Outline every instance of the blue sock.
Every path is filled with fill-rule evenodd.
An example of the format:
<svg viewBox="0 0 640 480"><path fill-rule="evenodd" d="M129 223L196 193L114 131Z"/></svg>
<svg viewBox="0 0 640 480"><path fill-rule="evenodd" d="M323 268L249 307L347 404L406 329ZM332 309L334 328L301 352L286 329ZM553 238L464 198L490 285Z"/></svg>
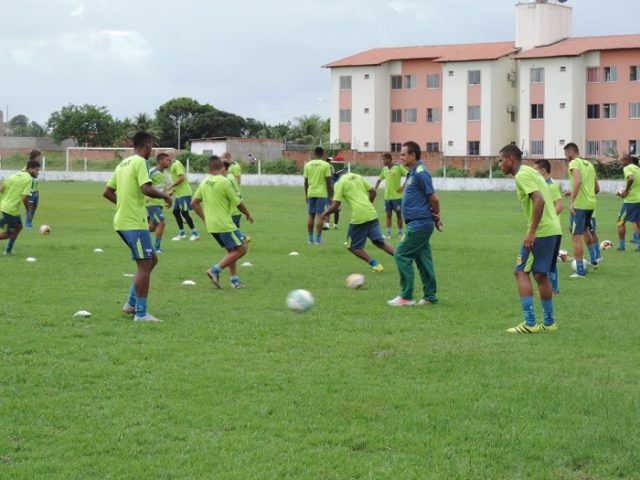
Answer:
<svg viewBox="0 0 640 480"><path fill-rule="evenodd" d="M240 279L239 276L235 275L230 277L230 282L233 284L240 283Z"/></svg>
<svg viewBox="0 0 640 480"><path fill-rule="evenodd" d="M308 240L309 242L313 242L313 234L314 233L310 232L308 234Z"/></svg>
<svg viewBox="0 0 640 480"><path fill-rule="evenodd" d="M192 229L192 235L197 236L198 236L198 233L196 229L194 229L196 228Z"/></svg>
<svg viewBox="0 0 640 480"><path fill-rule="evenodd" d="M156 237L155 244L155 250L160 250L161 248L161 239Z"/></svg>
<svg viewBox="0 0 640 480"><path fill-rule="evenodd" d="M551 325L555 323L554 316L554 306L553 299L548 300L541 300L542 307L543 311L543 321L545 326Z"/></svg>
<svg viewBox="0 0 640 480"><path fill-rule="evenodd" d="M4 250L8 253L11 253L13 249L13 247L15 243L15 239L11 238L10 238L7 243L6 249Z"/></svg>
<svg viewBox="0 0 640 480"><path fill-rule="evenodd" d="M601 251L600 244L596 242L594 246L595 253L596 255L596 259L600 259L602 256Z"/></svg>
<svg viewBox="0 0 640 480"><path fill-rule="evenodd" d="M524 323L528 326L534 326L536 323L534 306L533 305L533 296L521 296L520 299L524 317Z"/></svg>
<svg viewBox="0 0 640 480"><path fill-rule="evenodd" d="M180 230L179 233L180 236L185 236L185 232L184 230Z"/></svg>
<svg viewBox="0 0 640 480"><path fill-rule="evenodd" d="M552 271L548 273L548 276L551 283L553 293L559 293L558 276L557 265L556 268Z"/></svg>
<svg viewBox="0 0 640 480"><path fill-rule="evenodd" d="M368 265L374 266L378 265L378 263L375 259L371 258L368 263L370 264Z"/></svg>
<svg viewBox="0 0 640 480"><path fill-rule="evenodd" d="M634 243L639 243L640 241L640 233L634 231L633 236Z"/></svg>
<svg viewBox="0 0 640 480"><path fill-rule="evenodd" d="M387 236L390 237L391 235L391 229L387 229Z"/></svg>
<svg viewBox="0 0 640 480"><path fill-rule="evenodd" d="M136 297L136 292L135 283L133 283L130 288L129 295L127 302L127 306L128 305L135 308L137 304Z"/></svg>
<svg viewBox="0 0 640 480"><path fill-rule="evenodd" d="M143 317L147 315L147 297L137 297L136 302L136 307L135 305L136 310L135 315L138 317Z"/></svg>
<svg viewBox="0 0 640 480"><path fill-rule="evenodd" d="M578 274L583 276L585 275L584 264L584 259L578 260L576 258L576 270Z"/></svg>
<svg viewBox="0 0 640 480"><path fill-rule="evenodd" d="M619 242L619 250L625 250L625 241L624 239L620 239Z"/></svg>
<svg viewBox="0 0 640 480"><path fill-rule="evenodd" d="M597 256L597 252L594 244L588 248L590 259L592 264L596 264Z"/></svg>
<svg viewBox="0 0 640 480"><path fill-rule="evenodd" d="M315 241L316 243L320 243L321 241L321 235L322 235L321 233L317 233L315 239L316 237Z"/></svg>
<svg viewBox="0 0 640 480"><path fill-rule="evenodd" d="M212 268L212 271L217 274L221 273L222 269L220 268L218 264L214 264Z"/></svg>

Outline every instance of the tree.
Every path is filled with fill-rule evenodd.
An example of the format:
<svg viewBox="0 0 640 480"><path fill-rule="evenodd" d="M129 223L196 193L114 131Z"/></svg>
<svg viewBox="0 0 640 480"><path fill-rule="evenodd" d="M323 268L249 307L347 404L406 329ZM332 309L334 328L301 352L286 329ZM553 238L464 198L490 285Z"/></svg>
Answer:
<svg viewBox="0 0 640 480"><path fill-rule="evenodd" d="M318 115L314 115L298 117L294 119L289 138L296 144L312 146L316 145L320 145L329 141L329 120L324 120Z"/></svg>
<svg viewBox="0 0 640 480"><path fill-rule="evenodd" d="M99 107L87 104L80 106L71 104L52 114L47 124L51 129L51 135L55 142L59 144L66 139L72 139L76 146L80 145L89 147L112 146L118 135L118 127L116 122L105 107Z"/></svg>
<svg viewBox="0 0 640 480"><path fill-rule="evenodd" d="M131 127L128 132L128 136L132 137L139 131L143 131L148 133L151 135L154 145L158 146L162 132L157 122L146 113L140 113L135 117L131 123Z"/></svg>
<svg viewBox="0 0 640 480"><path fill-rule="evenodd" d="M6 124L7 128L6 132L8 136L17 137L44 137L48 133L46 128L34 121L30 121L25 115L20 114L15 116Z"/></svg>

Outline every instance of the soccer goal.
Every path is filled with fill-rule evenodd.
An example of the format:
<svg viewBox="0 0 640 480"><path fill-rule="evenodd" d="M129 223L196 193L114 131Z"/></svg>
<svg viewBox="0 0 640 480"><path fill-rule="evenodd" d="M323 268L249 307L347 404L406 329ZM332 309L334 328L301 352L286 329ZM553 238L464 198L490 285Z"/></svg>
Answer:
<svg viewBox="0 0 640 480"><path fill-rule="evenodd" d="M109 171L113 170L121 160L133 154L133 148L101 147L67 147L65 157L65 171ZM151 164L159 153L168 153L174 156L177 152L175 148L165 147L152 148L150 159Z"/></svg>

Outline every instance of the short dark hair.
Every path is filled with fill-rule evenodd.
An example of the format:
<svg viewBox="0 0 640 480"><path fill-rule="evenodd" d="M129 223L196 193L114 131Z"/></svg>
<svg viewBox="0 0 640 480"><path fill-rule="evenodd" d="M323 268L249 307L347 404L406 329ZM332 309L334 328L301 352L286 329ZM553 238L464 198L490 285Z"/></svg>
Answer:
<svg viewBox="0 0 640 480"><path fill-rule="evenodd" d="M390 153L383 153L382 158L385 159L392 160L393 157L392 156Z"/></svg>
<svg viewBox="0 0 640 480"><path fill-rule="evenodd" d="M29 160L34 160L38 157L41 156L41 151L36 149L35 149L31 151L29 156Z"/></svg>
<svg viewBox="0 0 640 480"><path fill-rule="evenodd" d="M410 154L414 154L416 158L416 160L420 160L421 154L421 150L419 146L416 142L412 141L408 141L403 144L404 147L407 147L407 152Z"/></svg>
<svg viewBox="0 0 640 480"><path fill-rule="evenodd" d="M27 170L36 168L40 168L41 166L40 162L32 159L28 161L26 167Z"/></svg>
<svg viewBox="0 0 640 480"><path fill-rule="evenodd" d="M551 174L551 163L547 160L545 159L535 160L535 165L543 169L549 174Z"/></svg>
<svg viewBox="0 0 640 480"><path fill-rule="evenodd" d="M138 131L133 137L133 147L137 149L138 148L144 147L147 143L152 143L152 139L151 135L147 132L142 131Z"/></svg>
<svg viewBox="0 0 640 480"><path fill-rule="evenodd" d="M222 162L225 169L228 169L231 165L231 163L227 161L224 161Z"/></svg>
<svg viewBox="0 0 640 480"><path fill-rule="evenodd" d="M640 164L639 163L639 161L638 157L634 156L632 156L631 159L632 163L636 165Z"/></svg>
<svg viewBox="0 0 640 480"><path fill-rule="evenodd" d="M164 153L159 153L156 158L156 159L158 162L164 159L169 157L169 155L168 154L163 152Z"/></svg>
<svg viewBox="0 0 640 480"><path fill-rule="evenodd" d="M314 154L316 158L320 158L324 156L324 150L323 148L318 146L314 148Z"/></svg>
<svg viewBox="0 0 640 480"><path fill-rule="evenodd" d="M212 170L221 170L223 166L223 163L220 157L216 155L212 155L209 159L209 169Z"/></svg>
<svg viewBox="0 0 640 480"><path fill-rule="evenodd" d="M572 142L565 145L563 150L566 151L568 151L569 150L579 154L579 150L578 145Z"/></svg>
<svg viewBox="0 0 640 480"><path fill-rule="evenodd" d="M508 144L501 149L499 153L506 156L512 157L518 160L522 160L522 151L516 145L512 144Z"/></svg>

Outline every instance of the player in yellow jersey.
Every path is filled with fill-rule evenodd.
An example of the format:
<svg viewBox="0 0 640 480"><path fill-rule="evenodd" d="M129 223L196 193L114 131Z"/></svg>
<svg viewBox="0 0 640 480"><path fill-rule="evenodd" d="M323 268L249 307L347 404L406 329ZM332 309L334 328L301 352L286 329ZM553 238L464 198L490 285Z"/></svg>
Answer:
<svg viewBox="0 0 640 480"><path fill-rule="evenodd" d="M397 219L398 236L402 239L403 233L403 221L401 207L404 188L401 180L407 176L408 170L398 163L394 163L391 154L385 152L381 157L384 166L374 187L376 192L382 181L385 181L385 192L384 201L386 216L386 226L387 238L391 238L392 222L393 213L395 212Z"/></svg>
<svg viewBox="0 0 640 480"><path fill-rule="evenodd" d="M640 242L638 242L637 233L640 229L640 167L638 167L638 159L629 155L622 156L621 162L624 168L625 188L618 194L624 201L618 219L619 251L625 251L625 237L626 231L625 226L625 222L631 222L635 227L634 238L637 244L636 251L640 251Z"/></svg>
<svg viewBox="0 0 640 480"><path fill-rule="evenodd" d="M305 200L307 204L308 210L307 231L308 229L308 243L318 245L322 244L322 233L324 225L324 220L323 213L327 205L327 198L332 195L331 174L331 166L323 159L324 151L321 147L314 148L314 159L306 163L303 170L304 182ZM314 229L314 224L316 232L315 239L313 235Z"/></svg>

